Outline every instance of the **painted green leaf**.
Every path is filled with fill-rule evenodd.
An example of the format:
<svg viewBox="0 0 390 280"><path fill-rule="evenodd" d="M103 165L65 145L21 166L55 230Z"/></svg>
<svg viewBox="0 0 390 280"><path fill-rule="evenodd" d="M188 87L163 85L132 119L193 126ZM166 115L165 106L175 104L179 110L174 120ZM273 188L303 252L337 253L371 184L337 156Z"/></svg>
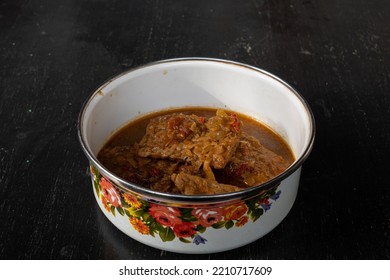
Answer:
<svg viewBox="0 0 390 280"><path fill-rule="evenodd" d="M181 211L182 215L192 215L193 208L182 208Z"/></svg>
<svg viewBox="0 0 390 280"><path fill-rule="evenodd" d="M191 243L191 241L181 237L180 236L179 240L184 243Z"/></svg>
<svg viewBox="0 0 390 280"><path fill-rule="evenodd" d="M232 220L227 221L225 224L225 228L227 229L231 229L229 228L233 227L234 223Z"/></svg>
<svg viewBox="0 0 390 280"><path fill-rule="evenodd" d="M222 221L218 222L212 225L213 228L218 229L219 229L225 226L226 221Z"/></svg>
<svg viewBox="0 0 390 280"><path fill-rule="evenodd" d="M97 168L93 165L91 165L91 167L93 170L93 172L98 180L100 180L101 176L101 175Z"/></svg>
<svg viewBox="0 0 390 280"><path fill-rule="evenodd" d="M122 207L118 206L116 209L119 213L120 215L124 216L125 215L124 211Z"/></svg>
<svg viewBox="0 0 390 280"><path fill-rule="evenodd" d="M93 181L93 182L96 193L99 198L100 196L100 186L96 180Z"/></svg>
<svg viewBox="0 0 390 280"><path fill-rule="evenodd" d="M111 211L115 218L116 214L115 209L116 209L112 204L110 208L111 210Z"/></svg>
<svg viewBox="0 0 390 280"><path fill-rule="evenodd" d="M126 208L130 207L130 206L121 196L121 200L120 198L122 206Z"/></svg>
<svg viewBox="0 0 390 280"><path fill-rule="evenodd" d="M149 207L149 203L145 200L140 200L139 198L140 203L141 201L142 207L142 208L146 208Z"/></svg>
<svg viewBox="0 0 390 280"><path fill-rule="evenodd" d="M251 220L254 222L258 219L259 219L262 214L263 216L264 210L262 208L258 208L258 209L253 210L250 216Z"/></svg>
<svg viewBox="0 0 390 280"><path fill-rule="evenodd" d="M181 219L184 221L189 222L193 222L199 220L197 218L193 216L191 216L183 217L182 215Z"/></svg>
<svg viewBox="0 0 390 280"><path fill-rule="evenodd" d="M149 227L149 231L151 236L155 237L155 235L157 232L158 234L160 230L157 227L157 223L155 221L145 220L144 223Z"/></svg>
<svg viewBox="0 0 390 280"><path fill-rule="evenodd" d="M135 217L139 217L138 218L142 216L144 214L144 210L142 209L137 209L130 207L129 210L130 214Z"/></svg>
<svg viewBox="0 0 390 280"><path fill-rule="evenodd" d="M147 220L150 218L154 219L153 218L148 212L143 212L142 217L142 219L146 221Z"/></svg>
<svg viewBox="0 0 390 280"><path fill-rule="evenodd" d="M248 208L248 214L251 213L255 208L256 210L257 204L256 206L258 199L259 198L254 198L256 199L252 199L248 200L245 202Z"/></svg>
<svg viewBox="0 0 390 280"><path fill-rule="evenodd" d="M153 225L156 229L158 231L164 231L165 229L164 225L163 227L160 223L157 223L152 217L152 223L150 224L154 224Z"/></svg>
<svg viewBox="0 0 390 280"><path fill-rule="evenodd" d="M173 231L170 227L168 227L164 228L161 232L160 230L159 235L162 241L164 242L168 241L172 241L175 237L175 235Z"/></svg>
<svg viewBox="0 0 390 280"><path fill-rule="evenodd" d="M149 223L149 227L150 235L152 235L154 238L154 233L160 232L159 231L156 226L156 223L151 223L150 225Z"/></svg>
<svg viewBox="0 0 390 280"><path fill-rule="evenodd" d="M201 233L204 233L206 230L206 228L199 224L196 228L197 231Z"/></svg>
<svg viewBox="0 0 390 280"><path fill-rule="evenodd" d="M128 217L132 217L129 211L128 211L125 207L124 212Z"/></svg>
<svg viewBox="0 0 390 280"><path fill-rule="evenodd" d="M181 218L183 221L194 222L192 221L197 221L197 218L192 215L192 212L193 208L184 208L183 210L182 208L181 214Z"/></svg>
<svg viewBox="0 0 390 280"><path fill-rule="evenodd" d="M153 217L152 216L148 216L148 217L143 216L143 218L146 224L150 225L154 225L155 226L157 224Z"/></svg>

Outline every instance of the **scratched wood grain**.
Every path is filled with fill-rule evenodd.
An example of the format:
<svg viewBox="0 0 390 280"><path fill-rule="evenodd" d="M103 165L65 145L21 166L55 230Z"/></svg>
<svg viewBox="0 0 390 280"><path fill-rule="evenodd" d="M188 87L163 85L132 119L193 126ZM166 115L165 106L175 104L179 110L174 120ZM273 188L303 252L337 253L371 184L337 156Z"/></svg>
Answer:
<svg viewBox="0 0 390 280"><path fill-rule="evenodd" d="M390 130L389 64L390 42L389 18L390 2L385 0L366 1L308 0L275 1L267 0L239 1L118 1L52 1L2 0L0 7L0 259L389 259L390 193L387 176L389 172ZM297 89L310 104L316 118L317 132L314 150L304 165L299 192L295 205L284 221L267 236L249 245L232 251L209 255L180 255L147 247L127 237L112 226L96 206L87 170L87 161L77 140L77 117L83 102L95 88L109 78L127 69L156 60L187 56L199 56L229 59L259 67L280 77Z"/></svg>

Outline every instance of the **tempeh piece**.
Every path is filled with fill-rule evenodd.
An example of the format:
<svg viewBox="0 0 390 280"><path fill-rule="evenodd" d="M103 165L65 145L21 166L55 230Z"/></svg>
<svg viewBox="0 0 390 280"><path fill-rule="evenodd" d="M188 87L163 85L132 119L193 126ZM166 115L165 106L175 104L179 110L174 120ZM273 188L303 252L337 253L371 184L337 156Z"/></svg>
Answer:
<svg viewBox="0 0 390 280"><path fill-rule="evenodd" d="M282 173L291 164L282 157L263 146L258 140L253 137L243 133L243 135L234 154L229 163L222 172L229 177L235 177L244 183L246 187L250 187L261 184ZM239 185L243 187L245 186Z"/></svg>
<svg viewBox="0 0 390 280"><path fill-rule="evenodd" d="M152 119L147 127L145 136L140 140L138 155L142 157L165 158L189 162L198 169L206 162L212 167L218 169L224 168L231 158L235 151L240 137L240 124L234 115L229 115L222 110L218 110L217 115L206 120L204 118L193 115L178 114L176 113L159 117Z"/></svg>
<svg viewBox="0 0 390 280"><path fill-rule="evenodd" d="M187 195L208 195L226 193L230 192L239 191L243 189L232 185L225 184L221 184L216 181L184 173L177 173L179 174L173 173L171 179L174 183L176 187L180 190L182 194Z"/></svg>

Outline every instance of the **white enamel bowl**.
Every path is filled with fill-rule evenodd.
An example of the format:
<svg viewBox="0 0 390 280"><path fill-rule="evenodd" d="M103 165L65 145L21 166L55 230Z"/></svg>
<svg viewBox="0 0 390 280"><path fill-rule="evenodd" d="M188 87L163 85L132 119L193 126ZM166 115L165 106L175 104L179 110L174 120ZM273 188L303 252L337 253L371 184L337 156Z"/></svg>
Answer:
<svg viewBox="0 0 390 280"><path fill-rule="evenodd" d="M82 108L79 118L79 140L90 163L93 192L102 211L115 226L130 237L147 245L164 250L182 253L213 253L232 249L251 243L274 229L286 216L293 205L297 194L302 164L311 151L315 133L315 124L310 108L300 95L291 87L273 75L254 67L230 61L200 58L185 58L161 61L133 69L109 80L92 93ZM246 114L268 125L285 139L295 154L296 160L286 171L269 182L243 191L225 194L208 196L188 196L159 193L125 181L108 171L97 159L97 153L113 133L130 121L149 113L165 109L187 106L220 107Z"/></svg>

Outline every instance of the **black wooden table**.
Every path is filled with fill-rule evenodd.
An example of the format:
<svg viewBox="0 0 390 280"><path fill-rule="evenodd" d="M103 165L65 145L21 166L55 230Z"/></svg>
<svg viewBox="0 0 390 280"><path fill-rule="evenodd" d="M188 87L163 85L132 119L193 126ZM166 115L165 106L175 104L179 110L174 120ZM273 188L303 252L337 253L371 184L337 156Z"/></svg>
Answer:
<svg viewBox="0 0 390 280"><path fill-rule="evenodd" d="M172 1L135 1L71 0L67 1L31 0L0 0L0 259L388 259L390 255L390 185L388 176L390 172L390 0L332 0ZM77 137L77 118L83 102L100 83L125 70L160 59L195 56L228 59L252 65L275 74L297 89L312 107L316 119L317 135L314 150L304 165L297 200L287 218L268 235L249 245L229 252L207 255L184 255L161 251L141 244L124 235L110 223L96 205L87 169L88 162L81 149Z"/></svg>

